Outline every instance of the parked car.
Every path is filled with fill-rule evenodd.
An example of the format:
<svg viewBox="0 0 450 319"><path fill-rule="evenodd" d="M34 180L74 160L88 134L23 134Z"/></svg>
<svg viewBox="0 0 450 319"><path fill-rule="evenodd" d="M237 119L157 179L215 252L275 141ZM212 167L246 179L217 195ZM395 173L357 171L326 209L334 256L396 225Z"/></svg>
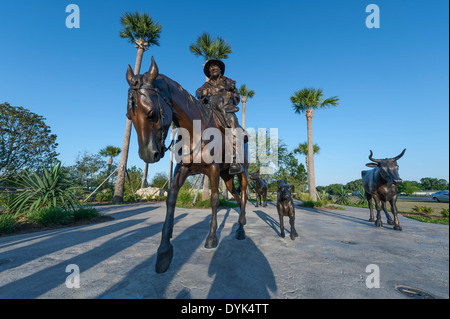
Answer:
<svg viewBox="0 0 450 319"><path fill-rule="evenodd" d="M441 191L436 192L432 194L431 195L432 199L437 201L440 202L449 202L449 190L443 190Z"/></svg>

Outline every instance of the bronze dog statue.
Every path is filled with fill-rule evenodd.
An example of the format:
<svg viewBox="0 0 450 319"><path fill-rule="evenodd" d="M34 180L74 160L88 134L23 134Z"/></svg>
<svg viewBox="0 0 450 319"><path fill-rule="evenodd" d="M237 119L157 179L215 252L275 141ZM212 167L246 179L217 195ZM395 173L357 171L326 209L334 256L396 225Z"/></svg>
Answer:
<svg viewBox="0 0 450 319"><path fill-rule="evenodd" d="M267 184L264 179L261 178L259 174L259 170L254 173L250 174L249 179L256 182L255 186L256 198L256 207L258 207L258 202L262 207L266 207L267 205Z"/></svg>
<svg viewBox="0 0 450 319"><path fill-rule="evenodd" d="M284 217L287 216L289 217L289 222L291 226L290 232L290 236L291 240L295 240L295 238L299 236L295 228L295 211L294 204L290 193L294 191L294 187L286 184L284 180L281 180L277 182L278 191L277 189L277 209L280 221L280 227L281 237L285 238L284 225Z"/></svg>

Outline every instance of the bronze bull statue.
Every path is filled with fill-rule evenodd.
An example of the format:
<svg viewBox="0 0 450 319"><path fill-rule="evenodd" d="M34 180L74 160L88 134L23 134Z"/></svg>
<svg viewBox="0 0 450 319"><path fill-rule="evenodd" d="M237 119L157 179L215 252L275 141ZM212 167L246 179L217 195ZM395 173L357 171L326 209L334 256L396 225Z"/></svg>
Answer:
<svg viewBox="0 0 450 319"><path fill-rule="evenodd" d="M403 182L402 181L398 173L398 169L397 160L403 156L406 150L405 148L399 155L393 158L379 159L374 159L372 151L370 150L369 159L374 163L367 163L366 166L374 168L371 170L361 172L363 185L366 197L368 201L370 213L370 222L374 221L372 202L372 198L375 203L375 207L377 211L377 219L374 224L378 227L382 227L381 214L381 209L383 209L388 220L388 224L393 225L395 230L402 230L397 217L398 212L396 204L397 200L397 185ZM395 220L393 222L386 208L386 202L390 203L392 212Z"/></svg>

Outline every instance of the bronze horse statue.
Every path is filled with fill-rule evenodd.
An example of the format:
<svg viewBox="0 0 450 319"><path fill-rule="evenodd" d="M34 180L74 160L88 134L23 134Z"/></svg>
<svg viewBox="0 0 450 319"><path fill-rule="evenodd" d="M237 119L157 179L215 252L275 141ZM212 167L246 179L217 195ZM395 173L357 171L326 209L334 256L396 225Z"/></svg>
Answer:
<svg viewBox="0 0 450 319"><path fill-rule="evenodd" d="M189 131L190 153L181 154L183 160L178 162L174 170L174 177L169 189L166 201L166 216L162 231L161 243L157 251L157 259L155 269L157 273L163 273L169 268L173 255L173 247L170 241L174 224L174 214L178 193L188 176L198 174L204 174L209 177L211 188L211 203L212 215L209 233L206 239L205 248L215 248L218 244L216 233L217 227L217 212L219 201L219 176L223 179L228 189L240 206L239 226L236 232L236 239L241 240L245 239L244 225L246 224L245 209L247 200L248 168L248 150L246 141L244 145L244 155L243 172L237 175L240 183L242 192L240 196L236 193L233 181L235 176L229 174L230 163L225 163L225 139L222 137L222 159L221 163L214 161L207 163L202 157L200 162L194 160L194 150L201 151L208 145L203 139L194 141L194 120L201 120L201 132L208 128L217 128L225 136L224 129L210 110L203 106L179 84L165 75L160 73L153 57L149 71L143 74L134 74L129 64L126 76L127 81L130 86L128 98L127 117L132 121L137 133L140 158L148 163L158 162L169 148L164 145L170 125L173 121L176 127Z"/></svg>

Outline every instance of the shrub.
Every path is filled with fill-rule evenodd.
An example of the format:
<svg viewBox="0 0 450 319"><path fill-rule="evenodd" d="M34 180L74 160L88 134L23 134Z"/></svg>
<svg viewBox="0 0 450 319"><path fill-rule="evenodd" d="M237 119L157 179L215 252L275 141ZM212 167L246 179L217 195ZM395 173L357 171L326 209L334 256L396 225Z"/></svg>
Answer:
<svg viewBox="0 0 450 319"><path fill-rule="evenodd" d="M449 211L448 207L446 210L446 208L442 208L440 213L441 213L442 216L446 218L449 218Z"/></svg>
<svg viewBox="0 0 450 319"><path fill-rule="evenodd" d="M311 201L303 201L303 203L304 207L313 208L314 208L314 201L310 200Z"/></svg>
<svg viewBox="0 0 450 319"><path fill-rule="evenodd" d="M81 208L76 210L75 210L70 213L71 218L75 221L88 220L90 220L101 216L95 208Z"/></svg>
<svg viewBox="0 0 450 319"><path fill-rule="evenodd" d="M95 197L96 201L101 202L103 202L103 196L100 192L99 194L96 194Z"/></svg>
<svg viewBox="0 0 450 319"><path fill-rule="evenodd" d="M417 206L417 205L412 208L412 212L419 213L431 214L433 212L433 208L432 207L422 206Z"/></svg>
<svg viewBox="0 0 450 319"><path fill-rule="evenodd" d="M314 207L321 207L325 206L323 201L322 200L318 200L314 202Z"/></svg>
<svg viewBox="0 0 450 319"><path fill-rule="evenodd" d="M72 183L68 173L63 171L60 162L54 162L49 169L41 165L41 175L36 172L26 174L26 175L17 182L18 185L25 188L12 202L11 208L15 213L28 212L45 208L56 208L61 207L64 209L72 209L80 206L80 203L70 190Z"/></svg>
<svg viewBox="0 0 450 319"><path fill-rule="evenodd" d="M8 213L0 213L0 233L4 233L7 234L13 231L15 228L17 224L16 216L12 214Z"/></svg>
<svg viewBox="0 0 450 319"><path fill-rule="evenodd" d="M69 221L70 217L68 212L60 208L56 207L51 207L47 208L42 208L34 210L28 212L25 219L33 223L36 223L43 226L49 226L59 224L63 224L68 221Z"/></svg>
<svg viewBox="0 0 450 319"><path fill-rule="evenodd" d="M193 199L194 199L194 195L192 194L187 190L180 190L180 191L177 198L177 202L179 203L188 204L192 203ZM197 198L201 196L201 194L199 194Z"/></svg>
<svg viewBox="0 0 450 319"><path fill-rule="evenodd" d="M318 201L306 200L308 201L303 201L303 206L306 207L312 208L316 207L316 208L328 206L327 205L330 203L326 200L316 200Z"/></svg>
<svg viewBox="0 0 450 319"><path fill-rule="evenodd" d="M303 202L310 201L312 201L312 199L308 193L301 193L300 198Z"/></svg>

